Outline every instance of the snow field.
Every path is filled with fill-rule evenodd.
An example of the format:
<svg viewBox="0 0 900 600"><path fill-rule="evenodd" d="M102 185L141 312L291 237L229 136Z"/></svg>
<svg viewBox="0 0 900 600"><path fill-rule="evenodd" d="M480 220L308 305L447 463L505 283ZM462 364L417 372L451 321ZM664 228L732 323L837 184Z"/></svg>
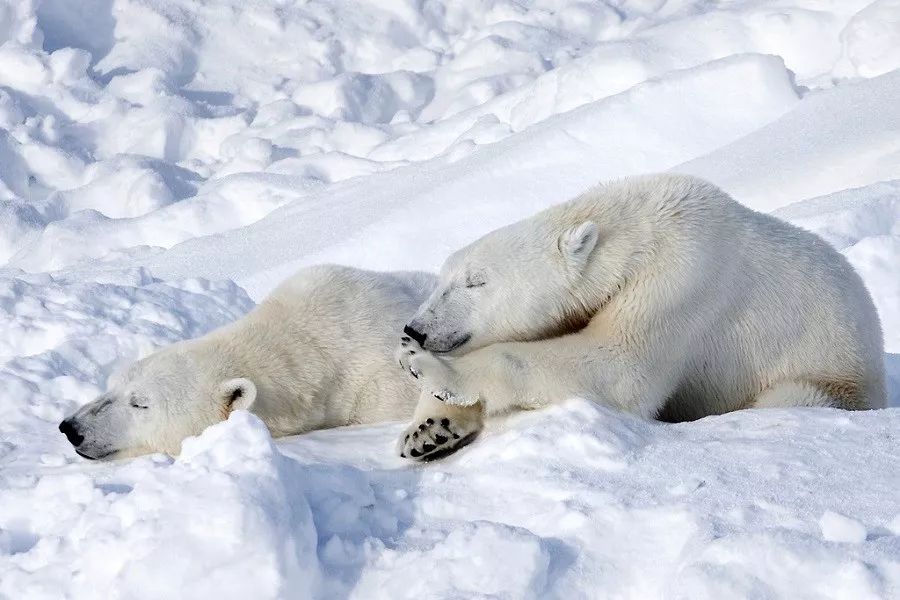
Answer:
<svg viewBox="0 0 900 600"><path fill-rule="evenodd" d="M427 592L438 597L589 597L599 588L616 597L722 598L727 597L890 598L898 589L895 528L898 515L890 482L871 480L871 474L891 469L897 456L889 435L897 426L896 414L778 411L716 417L693 424L666 426L623 417L585 401L575 400L541 414L522 414L499 424L460 457L423 468L410 466L386 452L373 452L401 430L397 424L317 433L274 446L260 421L243 412L187 442L179 460L148 456L119 466L101 465L80 472L49 471L34 488L18 480L3 491L4 503L29 530L3 529L13 556L0 579L10 597L68 589L74 598L129 589L128 597L151 598L175 589L187 596L214 592L227 597L406 597ZM838 443L842 454L823 460L822 449ZM847 489L867 489L867 494L841 495ZM838 514L832 501L836 495L843 497Z"/></svg>

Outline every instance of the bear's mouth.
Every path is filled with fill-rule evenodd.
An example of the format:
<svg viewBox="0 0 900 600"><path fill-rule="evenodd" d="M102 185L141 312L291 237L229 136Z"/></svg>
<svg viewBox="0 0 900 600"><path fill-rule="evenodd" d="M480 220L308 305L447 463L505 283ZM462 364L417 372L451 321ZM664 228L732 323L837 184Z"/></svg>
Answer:
<svg viewBox="0 0 900 600"><path fill-rule="evenodd" d="M465 334L465 335L454 338L443 344L438 347L429 347L428 340L426 340L426 345L425 349L436 354L444 354L452 352L458 349L470 341L471 337L471 334Z"/></svg>
<svg viewBox="0 0 900 600"><path fill-rule="evenodd" d="M110 451L94 456L88 454L76 448L75 451L78 455L86 459L91 460L102 460L108 458L117 453L118 452L114 450Z"/></svg>

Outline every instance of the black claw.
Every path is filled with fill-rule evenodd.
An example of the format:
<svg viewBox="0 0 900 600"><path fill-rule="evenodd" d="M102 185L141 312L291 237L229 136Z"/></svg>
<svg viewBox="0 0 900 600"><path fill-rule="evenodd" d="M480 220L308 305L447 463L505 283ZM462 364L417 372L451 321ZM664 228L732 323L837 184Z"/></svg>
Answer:
<svg viewBox="0 0 900 600"><path fill-rule="evenodd" d="M416 458L422 455L422 452L420 452L414 448L410 450L410 456L414 458Z"/></svg>
<svg viewBox="0 0 900 600"><path fill-rule="evenodd" d="M438 445L442 445L446 443L448 440L448 438L442 435L438 434L436 435L435 436L435 441Z"/></svg>
<svg viewBox="0 0 900 600"><path fill-rule="evenodd" d="M460 438L459 434L455 433L453 433L453 439L460 439Z"/></svg>
<svg viewBox="0 0 900 600"><path fill-rule="evenodd" d="M411 341L411 338L407 336L402 336L401 339L401 341L407 343Z"/></svg>
<svg viewBox="0 0 900 600"><path fill-rule="evenodd" d="M424 424L420 424L418 427L419 431L423 431L426 430L427 426Z"/></svg>
<svg viewBox="0 0 900 600"><path fill-rule="evenodd" d="M442 402L446 401L445 400L444 398L437 394L433 394L434 397Z"/></svg>
<svg viewBox="0 0 900 600"><path fill-rule="evenodd" d="M436 445L425 443L427 444L423 444L423 452L427 453L432 451L436 449Z"/></svg>
<svg viewBox="0 0 900 600"><path fill-rule="evenodd" d="M446 428L449 427L450 423L450 420L447 418L443 418L441 421L441 425Z"/></svg>
<svg viewBox="0 0 900 600"><path fill-rule="evenodd" d="M418 433L416 430L415 433L414 431L412 435L414 439L418 437Z"/></svg>
<svg viewBox="0 0 900 600"><path fill-rule="evenodd" d="M455 453L476 438L479 432L474 432L461 439L456 445L448 445L440 448L436 451L421 457L423 462L429 462L441 459ZM454 436L458 438L460 436Z"/></svg>
<svg viewBox="0 0 900 600"><path fill-rule="evenodd" d="M430 418L428 418L425 423L428 425L432 425L434 424L434 420Z"/></svg>
<svg viewBox="0 0 900 600"><path fill-rule="evenodd" d="M406 456L404 452L401 452L400 455L401 458L406 458Z"/></svg>

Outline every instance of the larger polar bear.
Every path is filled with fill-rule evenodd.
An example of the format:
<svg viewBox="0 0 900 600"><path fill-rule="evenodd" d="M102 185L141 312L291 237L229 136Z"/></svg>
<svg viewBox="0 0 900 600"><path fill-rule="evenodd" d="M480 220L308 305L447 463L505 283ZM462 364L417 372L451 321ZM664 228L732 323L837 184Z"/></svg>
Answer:
<svg viewBox="0 0 900 600"><path fill-rule="evenodd" d="M279 286L263 303L238 321L199 338L170 345L137 362L111 379L109 391L59 424L61 429L80 455L91 459L118 458L150 452L178 453L182 440L225 418L235 409L248 409L262 419L275 437L335 426L411 418L419 391L397 367L393 354L397 332L433 288L435 278L429 275L376 273L335 266L320 266L303 270Z"/></svg>
<svg viewBox="0 0 900 600"><path fill-rule="evenodd" d="M571 397L586 397L647 418L686 420L743 408L812 406L857 409L885 406L882 336L875 308L861 280L842 256L818 237L772 217L749 210L706 181L686 176L655 174L597 187L570 201L489 234L452 255L443 266L437 288L406 327L397 356L419 383L426 406L436 398L455 411L468 406L463 423L441 410L422 409L399 443L402 455L418 459L451 451L478 432L481 416L514 408L533 408Z"/></svg>

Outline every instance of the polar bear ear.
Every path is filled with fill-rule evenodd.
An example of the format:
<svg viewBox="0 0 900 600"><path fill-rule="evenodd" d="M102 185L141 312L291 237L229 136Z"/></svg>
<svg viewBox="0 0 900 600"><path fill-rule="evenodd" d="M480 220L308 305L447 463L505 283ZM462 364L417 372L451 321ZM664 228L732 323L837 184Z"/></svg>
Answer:
<svg viewBox="0 0 900 600"><path fill-rule="evenodd" d="M255 401L257 393L257 389L254 383L250 379L244 378L235 378L223 382L220 387L220 395L230 412L238 409L248 410Z"/></svg>
<svg viewBox="0 0 900 600"><path fill-rule="evenodd" d="M567 265L571 268L580 272L584 267L599 238L598 226L593 221L586 221L567 230L561 235L558 241L558 247Z"/></svg>

